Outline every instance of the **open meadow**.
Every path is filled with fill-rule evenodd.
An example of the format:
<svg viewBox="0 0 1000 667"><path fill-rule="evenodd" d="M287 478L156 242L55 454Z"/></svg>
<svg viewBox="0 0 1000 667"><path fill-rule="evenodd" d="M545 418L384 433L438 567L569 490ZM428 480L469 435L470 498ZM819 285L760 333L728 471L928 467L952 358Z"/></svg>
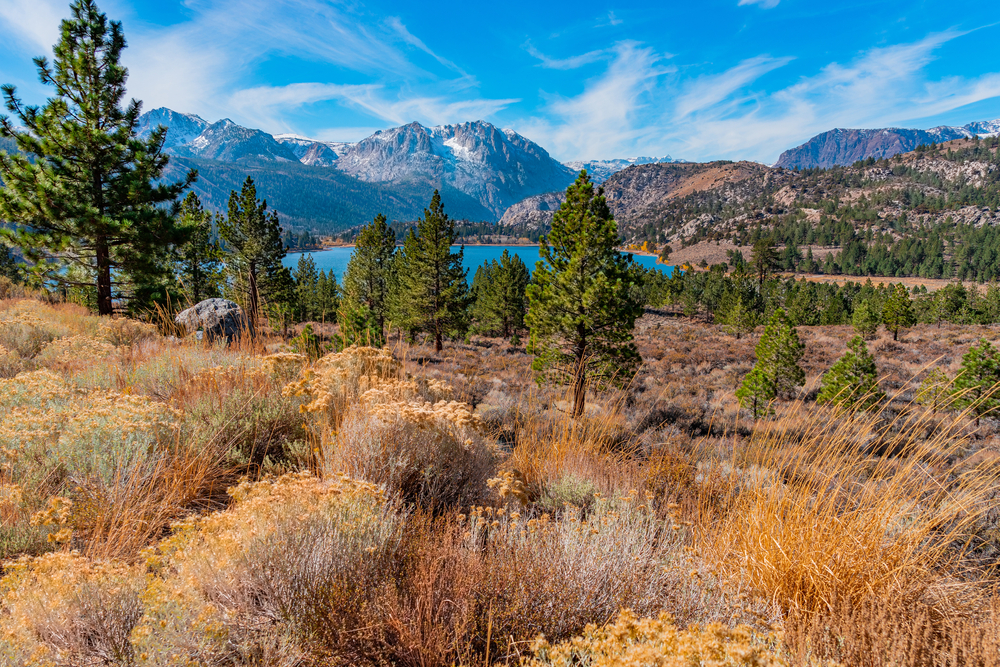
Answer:
<svg viewBox="0 0 1000 667"><path fill-rule="evenodd" d="M756 334L737 340L718 327L658 311L647 312L635 330L643 365L624 390L593 395L582 418L569 418L566 389L535 385L524 348L486 337L435 349L391 339L385 349L353 347L312 360L266 338L228 347L166 337L150 324L92 316L79 306L11 295L0 303L0 550L3 560L0 662L43 665L598 664L994 665L1000 661L1000 600L993 589L1000 542L997 503L1000 439L996 421L952 411L924 380L934 367L953 377L963 354L975 340L1000 338L998 327L917 325L894 340L884 332L871 345L888 400L878 412L847 412L814 405L818 377L846 349L850 327L801 327L806 386L756 423L740 412L733 391L752 364Z"/></svg>

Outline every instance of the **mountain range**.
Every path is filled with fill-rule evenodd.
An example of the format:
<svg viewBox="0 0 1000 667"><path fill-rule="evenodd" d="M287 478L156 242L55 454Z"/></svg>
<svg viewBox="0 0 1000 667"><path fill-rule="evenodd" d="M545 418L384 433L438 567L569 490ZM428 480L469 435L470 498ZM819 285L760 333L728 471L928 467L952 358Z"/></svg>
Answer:
<svg viewBox="0 0 1000 667"><path fill-rule="evenodd" d="M939 126L928 130L895 128L873 129L836 129L817 135L801 145L783 152L774 166L792 169L817 167L826 168L841 165L849 165L869 157L880 159L911 151L919 146L964 138L996 136L1000 131L1000 120L969 123L961 127Z"/></svg>
<svg viewBox="0 0 1000 667"><path fill-rule="evenodd" d="M574 179L579 169L588 169L597 183L606 180L610 175L633 164L644 164L673 159L644 157L563 164L552 158L542 147L510 129L501 129L484 121L429 127L414 123L377 132L358 142L321 141L290 134L272 135L260 130L243 127L226 118L213 124L196 115L159 108L141 115L139 136L146 137L161 125L167 127L166 151L175 157L171 170L179 175L181 168L197 167L204 178L224 184L222 189L200 182L194 188L211 208L224 208L225 202L218 198L235 178L230 173L235 165L269 179L278 189L267 192L273 207L299 221L322 221L322 212L292 214L284 195L334 181L342 188L363 193L363 199L396 201L393 211L405 219L417 218L435 188L441 191L453 216L476 220L497 221L511 205L537 194L564 190ZM338 215L323 227L344 228L372 217L374 210L349 221ZM322 195L311 190L308 195L311 200ZM336 208L344 212L356 208L340 205Z"/></svg>

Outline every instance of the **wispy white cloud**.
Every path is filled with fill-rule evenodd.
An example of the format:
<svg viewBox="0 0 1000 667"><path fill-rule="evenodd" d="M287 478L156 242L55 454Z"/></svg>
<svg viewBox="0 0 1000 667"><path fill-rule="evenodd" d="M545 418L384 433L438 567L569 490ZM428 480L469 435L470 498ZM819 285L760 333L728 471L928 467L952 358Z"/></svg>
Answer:
<svg viewBox="0 0 1000 667"><path fill-rule="evenodd" d="M770 9L778 6L780 0L739 0L738 6L753 5L757 5L764 9Z"/></svg>
<svg viewBox="0 0 1000 667"><path fill-rule="evenodd" d="M317 102L337 100L395 125L416 121L432 125L460 122L472 119L489 118L519 99L453 99L441 96L404 96L392 93L388 87L380 84L350 85L315 83L299 83L282 86L263 86L241 90L229 97L229 105L243 116L257 118L260 126L287 131L291 128L282 127L281 116L289 110ZM324 130L327 134L339 132L338 128Z"/></svg>
<svg viewBox="0 0 1000 667"><path fill-rule="evenodd" d="M623 42L615 46L613 59L604 74L588 83L584 92L576 97L549 96L548 117L526 119L516 124L515 129L539 141L557 156L564 159L573 159L585 156L609 156L617 153L621 146L634 144L652 130L643 126L640 118L649 102L648 95L656 89L658 79L673 69L661 64L663 58L652 49L633 42Z"/></svg>
<svg viewBox="0 0 1000 667"><path fill-rule="evenodd" d="M721 73L703 76L695 79L685 86L685 92L676 100L675 119L685 117L695 112L713 107L737 93L744 90L746 86L762 76L791 62L794 58L788 57L774 58L765 54L741 62L736 66Z"/></svg>
<svg viewBox="0 0 1000 667"><path fill-rule="evenodd" d="M551 58L540 51L529 41L524 44L525 50L533 57L540 61L541 66L551 69L566 70L576 69L583 66L606 58L609 53L605 50L595 50L579 55L561 59Z"/></svg>
<svg viewBox="0 0 1000 667"><path fill-rule="evenodd" d="M12 29L6 32L5 37L16 41L27 47L37 50L39 55L48 52L58 39L61 20L67 12L63 3L56 3L43 0L4 0L0 5L0 20Z"/></svg>
<svg viewBox="0 0 1000 667"><path fill-rule="evenodd" d="M758 79L789 64L793 58L758 55L723 71L690 79L668 74L649 49L633 44L621 46L604 74L589 82L582 94L569 98L551 97L542 113L520 122L517 127L547 145L561 159L601 158L661 154L695 160L729 158L773 162L781 151L833 127L884 127L912 119L932 117L966 105L1000 96L1000 72L973 77L929 78L928 71L939 47L967 33L947 30L910 43L870 49L848 63L832 62L782 88L757 86Z"/></svg>
<svg viewBox="0 0 1000 667"><path fill-rule="evenodd" d="M467 73L450 60L442 57L432 50L421 40L410 32L398 17L390 17L386 20L386 24L402 38L404 42L419 49L432 57L446 67L466 77L469 76Z"/></svg>
<svg viewBox="0 0 1000 667"><path fill-rule="evenodd" d="M607 25L614 26L619 25L623 23L622 19L617 18L614 11L609 11L607 17Z"/></svg>

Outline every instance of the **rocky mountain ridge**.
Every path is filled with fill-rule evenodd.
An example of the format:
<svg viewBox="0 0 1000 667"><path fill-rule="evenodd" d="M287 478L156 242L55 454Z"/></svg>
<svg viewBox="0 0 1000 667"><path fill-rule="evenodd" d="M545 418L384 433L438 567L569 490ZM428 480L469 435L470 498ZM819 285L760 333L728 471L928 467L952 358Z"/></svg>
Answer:
<svg viewBox="0 0 1000 667"><path fill-rule="evenodd" d="M783 152L774 166L792 169L818 167L825 168L852 164L858 160L887 158L916 149L920 145L925 145L964 138L996 136L1000 131L1000 120L974 122L960 127L940 126L928 130L895 128L873 129L845 129L839 128L817 135L801 145Z"/></svg>
<svg viewBox="0 0 1000 667"><path fill-rule="evenodd" d="M333 169L362 182L387 184L428 200L433 189L457 191L477 202L480 210L462 203L463 211L485 220L497 220L511 204L538 193L563 189L573 180L575 172L554 159L540 146L511 130L503 130L485 121L430 127L414 123L378 132L356 143L320 141L294 135L275 135L238 125L227 119L211 124L197 116L160 108L144 114L140 119L140 137L148 136L159 124L168 127L167 152L175 156L231 163L246 161L300 162L305 165Z"/></svg>

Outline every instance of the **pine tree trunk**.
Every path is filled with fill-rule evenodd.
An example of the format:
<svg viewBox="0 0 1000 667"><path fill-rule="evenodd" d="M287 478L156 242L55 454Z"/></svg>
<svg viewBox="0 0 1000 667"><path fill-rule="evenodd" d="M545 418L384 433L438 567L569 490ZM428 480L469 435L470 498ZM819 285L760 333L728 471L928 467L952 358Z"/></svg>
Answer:
<svg viewBox="0 0 1000 667"><path fill-rule="evenodd" d="M110 262L110 251L105 238L99 237L96 244L97 284L98 313L102 316L109 316L113 314L111 269Z"/></svg>
<svg viewBox="0 0 1000 667"><path fill-rule="evenodd" d="M583 413L585 408L586 390L586 375L584 371L584 359L581 357L578 362L574 380L574 404L572 414L573 419L580 417Z"/></svg>
<svg viewBox="0 0 1000 667"><path fill-rule="evenodd" d="M443 350L443 341L441 333L439 327L435 330L435 351L439 353Z"/></svg>
<svg viewBox="0 0 1000 667"><path fill-rule="evenodd" d="M259 312L259 294L255 266L251 263L248 272L249 302L249 310L248 314L249 328L252 333L256 332L257 321Z"/></svg>
<svg viewBox="0 0 1000 667"><path fill-rule="evenodd" d="M899 329L897 328L893 330L894 336L893 340L895 341L898 341L898 335Z"/></svg>

